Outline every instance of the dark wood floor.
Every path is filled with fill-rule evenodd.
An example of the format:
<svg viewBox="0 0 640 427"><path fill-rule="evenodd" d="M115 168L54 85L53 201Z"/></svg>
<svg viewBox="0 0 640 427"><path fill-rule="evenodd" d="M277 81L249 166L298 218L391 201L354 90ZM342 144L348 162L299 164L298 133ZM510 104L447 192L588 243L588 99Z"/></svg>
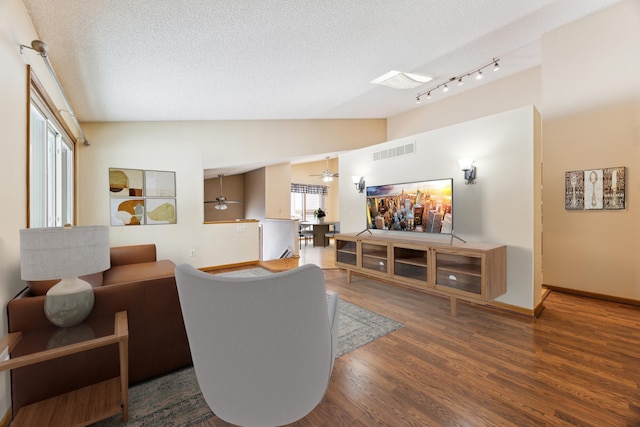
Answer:
<svg viewBox="0 0 640 427"><path fill-rule="evenodd" d="M328 391L322 403L296 426L584 426L640 426L640 308L554 292L546 298L545 307L538 320L461 303L456 317L451 316L448 300L353 275L352 284L346 284L346 274L339 269L324 270L328 289L339 292L342 299L362 306L404 323L405 327L337 359ZM220 419L212 419L201 426L227 426Z"/></svg>

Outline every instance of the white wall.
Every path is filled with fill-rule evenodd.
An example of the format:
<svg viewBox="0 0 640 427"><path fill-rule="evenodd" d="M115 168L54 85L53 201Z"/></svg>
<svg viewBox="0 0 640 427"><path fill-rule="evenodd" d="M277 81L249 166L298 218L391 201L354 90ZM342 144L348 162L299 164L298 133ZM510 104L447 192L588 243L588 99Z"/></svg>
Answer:
<svg viewBox="0 0 640 427"><path fill-rule="evenodd" d="M534 258L534 154L537 111L531 106L522 108L380 144L340 155L340 185L343 190L340 195L341 216L341 232L357 232L366 228L365 194L357 193L351 181L351 175L364 176L367 186L453 177L454 181L453 197L454 233L467 241L507 244L507 293L497 301L531 310L535 306L534 292L540 292L539 284L535 287L533 274ZM416 141L416 154L372 162L373 153L382 149L405 144ZM463 157L474 157L477 170L476 184L465 185L457 160Z"/></svg>
<svg viewBox="0 0 640 427"><path fill-rule="evenodd" d="M640 167L640 0L627 0L543 36L543 99L545 115L544 138L544 284L590 293L640 301L640 175L638 171ZM564 205L565 173L569 171L607 168L626 166L626 204L624 210L567 210Z"/></svg>
<svg viewBox="0 0 640 427"><path fill-rule="evenodd" d="M633 99L637 100L640 92L640 0L626 0L606 9L543 35L542 40L542 55L544 66L542 70L542 82L544 86L543 105L545 119L601 108L607 105L615 105Z"/></svg>
<svg viewBox="0 0 640 427"><path fill-rule="evenodd" d="M357 148L383 141L386 134L385 120L327 120L219 122L211 121L183 122L144 122L84 123L83 128L92 145L79 147L78 193L80 225L109 224L108 171L110 167L176 171L177 211L177 224L127 227L110 227L111 244L156 243L159 257L172 259L175 263L188 262L199 268L259 260L259 234L251 235L248 227L243 233L219 234L220 227L214 224L203 224L204 169L262 162L272 162L273 176L271 181L263 168L256 176L245 174L245 195L254 194L263 201L257 207L246 200L246 218L263 218L268 215L267 207L279 215L281 210L289 217L288 199L267 203L267 194L277 194L276 189L265 187L281 180L281 175L289 176L278 159L312 153L316 150L332 150L339 151ZM325 142L309 147L298 142L317 139ZM288 195L290 182L286 180L284 190ZM193 248L196 254L193 258L188 255Z"/></svg>
<svg viewBox="0 0 640 427"><path fill-rule="evenodd" d="M285 250L289 250L293 254L298 254L298 225L297 221L292 220L266 219L261 221L263 241L261 261L271 260L280 258Z"/></svg>
<svg viewBox="0 0 640 427"><path fill-rule="evenodd" d="M266 175L264 183L266 195L265 206L266 218L277 219L282 219L289 220L291 217L291 193L290 189L291 179L291 166L289 162L282 164L274 165L266 167Z"/></svg>
<svg viewBox="0 0 640 427"><path fill-rule="evenodd" d="M21 55L20 44L30 45L31 41L38 38L22 1L18 0L0 0L0 121L2 125L2 136L1 141L3 153L0 157L0 180L4 183L2 191L2 209L0 225L0 299L5 314L6 303L25 287L25 283L20 279L20 257L19 230L26 227L27 209L26 211L27 195L26 179L27 171L27 118L28 106L27 83L27 64L31 64L32 69L57 105L62 105L59 94L43 60L37 53L27 49ZM8 372L1 372L0 377L0 417L4 416L10 406L10 385ZM0 318L0 334L7 332L7 317L3 314Z"/></svg>
<svg viewBox="0 0 640 427"><path fill-rule="evenodd" d="M258 169L244 174L245 192L246 195L251 195L251 197L246 197L244 202L245 208L245 214L247 218L256 219L261 219L266 217L266 197L267 197L265 185L266 175L266 168L260 168Z"/></svg>

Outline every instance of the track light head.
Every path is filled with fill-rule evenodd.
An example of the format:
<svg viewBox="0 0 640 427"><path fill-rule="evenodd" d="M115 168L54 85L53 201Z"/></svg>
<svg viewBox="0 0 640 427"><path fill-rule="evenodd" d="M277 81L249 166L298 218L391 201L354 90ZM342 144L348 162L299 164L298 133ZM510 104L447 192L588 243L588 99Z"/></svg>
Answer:
<svg viewBox="0 0 640 427"><path fill-rule="evenodd" d="M479 70L477 75L476 78L477 80L481 80L483 76L482 73L483 72Z"/></svg>
<svg viewBox="0 0 640 427"><path fill-rule="evenodd" d="M458 86L460 86L464 84L464 82L461 76L458 80Z"/></svg>
<svg viewBox="0 0 640 427"><path fill-rule="evenodd" d="M445 85L444 83L443 92L447 92L449 89L446 83Z"/></svg>
<svg viewBox="0 0 640 427"><path fill-rule="evenodd" d="M45 42L38 40L32 40L31 45L32 49L39 53L42 57L46 57L48 54L48 46Z"/></svg>
<svg viewBox="0 0 640 427"><path fill-rule="evenodd" d="M24 47L25 48L30 49L35 51L41 56L46 59L48 55L48 46L45 42L38 40L34 40L31 42L31 46L29 46L21 44L20 47L20 52L22 55Z"/></svg>
<svg viewBox="0 0 640 427"><path fill-rule="evenodd" d="M496 71L500 70L500 67L497 59L494 64L494 71Z"/></svg>

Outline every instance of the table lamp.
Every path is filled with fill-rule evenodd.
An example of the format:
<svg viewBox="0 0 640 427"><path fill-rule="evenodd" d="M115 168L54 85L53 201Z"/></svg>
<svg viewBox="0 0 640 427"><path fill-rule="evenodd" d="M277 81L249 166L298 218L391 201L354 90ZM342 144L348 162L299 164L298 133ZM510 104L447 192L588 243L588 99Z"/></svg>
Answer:
<svg viewBox="0 0 640 427"><path fill-rule="evenodd" d="M75 326L83 321L93 309L94 297L92 285L77 277L104 271L110 267L109 231L108 226L67 226L63 227L33 228L20 230L21 258L21 278L29 281L62 279L48 290L45 297L44 309L46 317L56 326L65 327Z"/></svg>

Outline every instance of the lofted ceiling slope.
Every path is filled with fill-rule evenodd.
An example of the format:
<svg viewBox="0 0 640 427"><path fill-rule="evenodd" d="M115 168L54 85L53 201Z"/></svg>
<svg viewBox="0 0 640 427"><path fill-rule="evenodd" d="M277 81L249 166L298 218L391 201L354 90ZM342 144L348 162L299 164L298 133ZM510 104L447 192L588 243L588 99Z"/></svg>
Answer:
<svg viewBox="0 0 640 427"><path fill-rule="evenodd" d="M485 73L486 78L449 91L447 97L540 64L540 35L613 4L620 0L349 0L248 1L174 0L24 0L40 39L49 45L49 57L79 121L237 120L361 118L388 118L417 107L416 94L458 75L471 71L498 56L502 67L499 73ZM434 80L416 89L397 90L368 82L391 70L430 75ZM446 96L439 92L432 102Z"/></svg>

